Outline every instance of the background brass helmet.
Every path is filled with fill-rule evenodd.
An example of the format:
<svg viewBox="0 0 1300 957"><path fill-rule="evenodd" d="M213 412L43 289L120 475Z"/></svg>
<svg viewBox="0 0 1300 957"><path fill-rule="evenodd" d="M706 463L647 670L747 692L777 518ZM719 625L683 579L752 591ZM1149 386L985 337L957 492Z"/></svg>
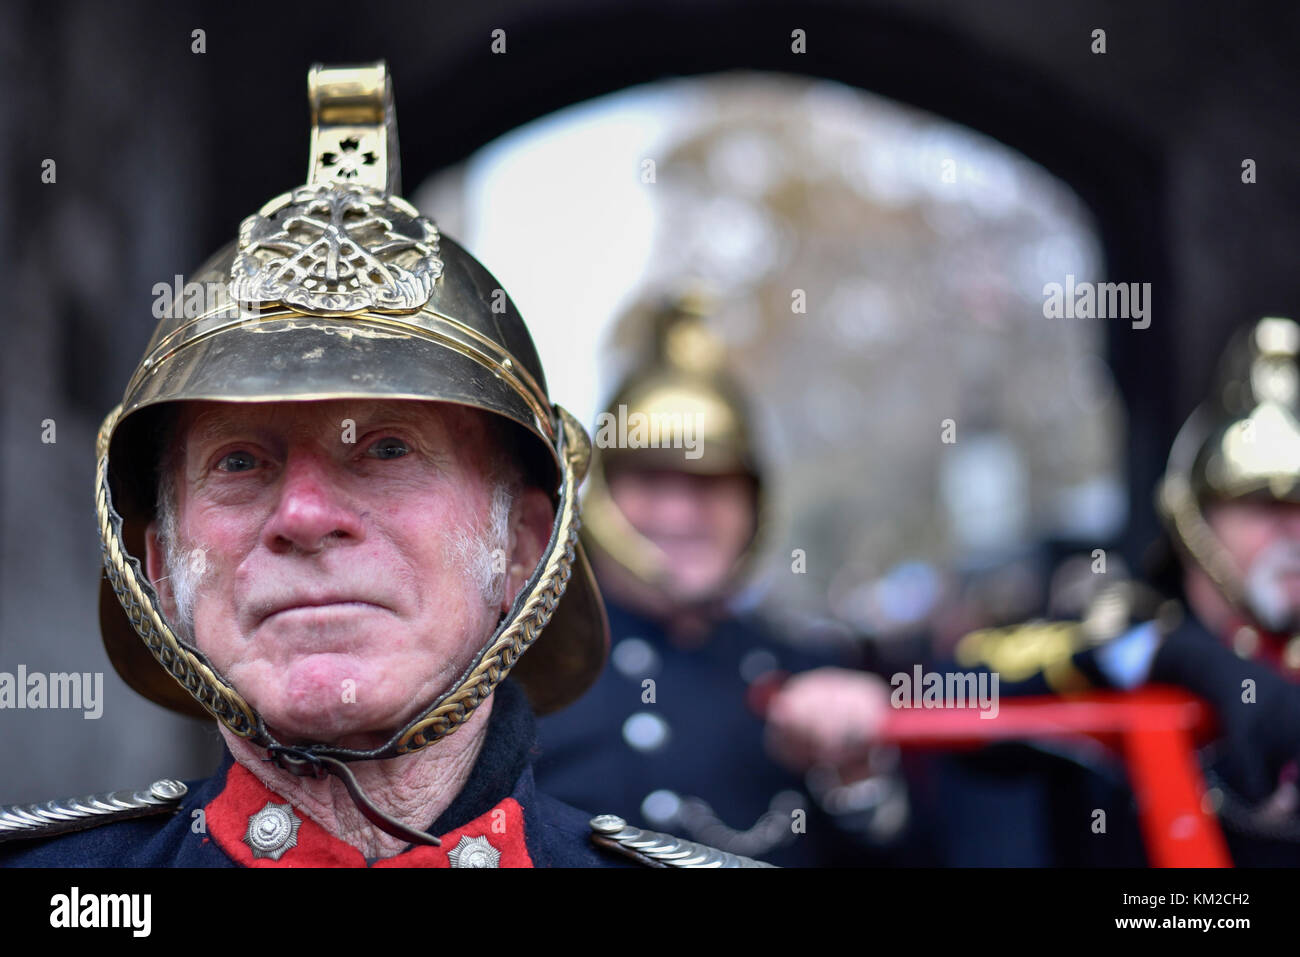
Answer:
<svg viewBox="0 0 1300 957"><path fill-rule="evenodd" d="M1157 494L1158 509L1171 535L1182 550L1198 563L1230 602L1257 619L1246 598L1240 569L1235 566L1205 518L1205 510L1211 502L1244 499L1300 503L1300 332L1300 325L1287 318L1265 317L1237 335L1227 349L1216 388L1207 400L1193 412L1176 437Z"/></svg>
<svg viewBox="0 0 1300 957"><path fill-rule="evenodd" d="M540 362L525 324L499 284L478 262L397 196L397 147L391 87L384 63L360 67L312 68L309 78L313 125L308 185L278 197L243 222L238 241L217 252L192 278L208 296L201 307L161 318L119 406L108 415L99 433L97 503L107 576L101 583L101 632L113 665L134 690L176 711L215 716L238 734L252 737L262 721L201 654L170 631L136 557L143 556L145 527L154 516L160 441L166 441L173 403L189 400L248 402L336 399L413 399L461 404L497 415L529 479L551 492L558 511L550 543L512 610L457 688L448 690L402 732L394 753L409 752L453 731L512 668L538 712L554 710L577 698L600 673L608 641L603 605L577 537L576 490L591 454L587 436L573 417L550 401ZM549 620L547 639L532 644Z"/></svg>
<svg viewBox="0 0 1300 957"><path fill-rule="evenodd" d="M662 469L709 475L744 474L754 480L755 534L730 573L724 589L742 577L756 553L762 521L763 478L753 444L750 414L742 389L726 370L723 344L707 329L706 319L716 311L716 301L709 290L698 283L671 297L635 307L622 322L642 344L641 352L597 423L592 464L583 504L583 541L647 585L662 589L667 578L664 552L634 528L612 500L606 478L619 469ZM647 432L640 441L634 433L638 423L646 424Z"/></svg>

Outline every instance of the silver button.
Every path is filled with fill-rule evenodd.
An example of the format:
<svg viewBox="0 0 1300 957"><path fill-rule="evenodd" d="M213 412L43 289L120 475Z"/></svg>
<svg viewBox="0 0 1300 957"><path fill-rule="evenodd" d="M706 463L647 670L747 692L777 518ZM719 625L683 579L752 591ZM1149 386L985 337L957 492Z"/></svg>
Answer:
<svg viewBox="0 0 1300 957"><path fill-rule="evenodd" d="M611 652L610 659L616 670L626 678L635 679L653 675L659 671L659 654L649 642L637 637L628 637L615 644Z"/></svg>
<svg viewBox="0 0 1300 957"><path fill-rule="evenodd" d="M286 851L296 846L296 840L301 821L293 811L291 803L279 805L269 802L264 808L250 817L247 831L243 840L252 850L254 858L268 858L278 861Z"/></svg>
<svg viewBox="0 0 1300 957"><path fill-rule="evenodd" d="M452 868L499 868L500 853L484 836L472 837L465 835L447 855Z"/></svg>
<svg viewBox="0 0 1300 957"><path fill-rule="evenodd" d="M163 779L152 783L150 790L153 796L161 800L171 801L184 797L188 790L187 786L182 782L172 779Z"/></svg>
<svg viewBox="0 0 1300 957"><path fill-rule="evenodd" d="M662 789L649 793L643 801L640 808L642 815L646 821L658 827L668 826L675 822L680 812L682 805L681 798L671 790Z"/></svg>
<svg viewBox="0 0 1300 957"><path fill-rule="evenodd" d="M633 749L644 752L656 750L663 747L670 737L670 729L668 723L660 716L650 712L642 711L634 714L625 721L622 727L622 735L626 744Z"/></svg>

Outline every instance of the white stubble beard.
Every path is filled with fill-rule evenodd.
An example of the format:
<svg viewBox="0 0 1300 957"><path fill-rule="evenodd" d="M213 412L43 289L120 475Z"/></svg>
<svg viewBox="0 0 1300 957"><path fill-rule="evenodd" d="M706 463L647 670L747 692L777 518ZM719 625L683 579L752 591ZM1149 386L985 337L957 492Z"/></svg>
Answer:
<svg viewBox="0 0 1300 957"><path fill-rule="evenodd" d="M1244 589L1252 612L1265 628L1280 633L1300 631L1300 603L1290 597L1283 579L1300 574L1300 543L1289 541L1278 541L1261 551L1249 567L1244 578Z"/></svg>

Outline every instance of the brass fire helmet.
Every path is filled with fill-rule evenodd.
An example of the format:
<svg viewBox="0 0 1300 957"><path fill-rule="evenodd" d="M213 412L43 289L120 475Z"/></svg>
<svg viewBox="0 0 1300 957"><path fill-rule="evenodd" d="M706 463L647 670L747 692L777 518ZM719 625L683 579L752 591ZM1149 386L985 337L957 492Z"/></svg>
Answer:
<svg viewBox="0 0 1300 957"><path fill-rule="evenodd" d="M98 436L96 505L106 569L100 600L101 633L114 667L135 691L174 710L201 717L210 714L235 733L267 748L282 748L239 692L163 620L156 593L141 569L145 528L154 515L160 408L184 400L252 402L363 398L428 400L460 404L505 417L524 469L551 490L557 516L545 552L511 609L456 685L443 693L380 748L364 752L313 744L296 751L343 761L389 757L417 750L454 731L512 670L540 714L575 700L594 680L604 663L609 634L603 606L577 535L576 492L591 456L588 435L570 414L550 401L541 366L525 324L496 281L479 263L399 197L398 152L390 78L383 63L360 67L312 68L308 79L313 124L308 184L272 200L242 224L238 240L214 255L193 278L217 296L199 315L161 319L119 405L106 417ZM549 621L553 634L536 641Z"/></svg>
<svg viewBox="0 0 1300 957"><path fill-rule="evenodd" d="M1238 568L1207 521L1206 509L1212 502L1245 499L1296 503L1300 501L1300 325L1288 318L1265 317L1240 333L1226 351L1217 389L1187 420L1173 443L1165 474L1157 488L1157 504L1168 531L1182 550L1201 566L1222 594L1236 608L1262 624L1265 619L1252 607L1244 585L1243 570Z"/></svg>
<svg viewBox="0 0 1300 957"><path fill-rule="evenodd" d="M754 482L754 534L713 599L722 598L743 578L757 552L764 515L762 471L752 439L751 415L742 389L725 368L723 343L707 329L706 321L718 308L714 291L698 282L671 295L633 308L626 323L649 337L649 346L622 381L596 425L593 458L583 500L583 540L591 551L619 565L637 580L662 592L668 590L667 555L634 527L612 499L607 479L617 469L660 469L712 475L744 474Z"/></svg>

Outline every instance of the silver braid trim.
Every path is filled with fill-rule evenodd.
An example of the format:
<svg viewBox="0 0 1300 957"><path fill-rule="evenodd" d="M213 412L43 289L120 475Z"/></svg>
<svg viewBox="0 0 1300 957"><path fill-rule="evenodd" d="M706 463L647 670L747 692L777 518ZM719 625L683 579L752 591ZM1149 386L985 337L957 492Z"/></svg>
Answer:
<svg viewBox="0 0 1300 957"><path fill-rule="evenodd" d="M22 805L0 806L0 842L17 838L33 838L82 829L112 820L138 817L174 809L184 797L188 789L182 782L164 778L145 789L133 791L121 791Z"/></svg>
<svg viewBox="0 0 1300 957"><path fill-rule="evenodd" d="M645 830L628 825L623 819L615 815L599 815L589 822L594 835L603 844L617 846L630 856L640 856L666 867L693 868L773 868L773 865L659 832Z"/></svg>

